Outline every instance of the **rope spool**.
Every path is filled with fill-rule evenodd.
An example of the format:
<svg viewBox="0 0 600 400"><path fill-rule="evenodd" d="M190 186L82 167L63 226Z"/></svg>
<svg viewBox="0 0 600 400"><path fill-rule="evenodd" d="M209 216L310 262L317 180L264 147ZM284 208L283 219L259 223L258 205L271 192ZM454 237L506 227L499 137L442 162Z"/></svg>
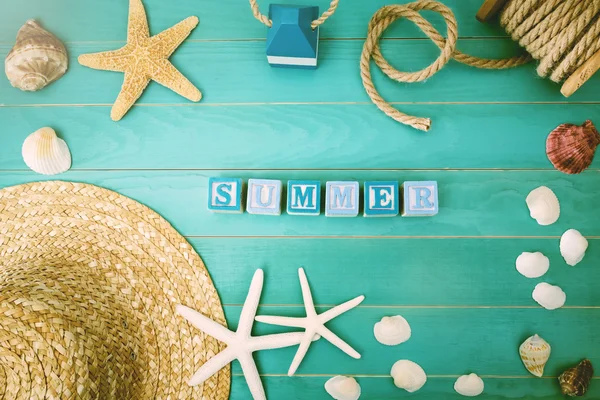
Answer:
<svg viewBox="0 0 600 400"><path fill-rule="evenodd" d="M540 61L537 70L540 76L547 77L556 82L566 80L561 91L566 97L578 89L600 66L600 0L487 0L479 11L478 19L488 19L496 12L501 10L500 22L513 39L526 49L528 54L502 59L486 59L468 55L456 49L458 30L455 16L447 6L435 0L420 0L409 4L384 6L375 13L371 19L360 59L360 68L363 85L374 104L387 115L399 122L424 131L429 130L431 123L430 119L407 115L393 107L381 97L373 84L370 71L371 58L388 77L399 82L420 82L432 76L445 66L450 59L478 68L495 69L509 68L525 64L533 58ZM379 40L386 29L399 18L405 18L416 24L441 50L440 56L428 67L416 72L403 72L396 69L387 62L380 51ZM447 38L443 37L432 25L418 13L423 10L439 12L447 24Z"/></svg>

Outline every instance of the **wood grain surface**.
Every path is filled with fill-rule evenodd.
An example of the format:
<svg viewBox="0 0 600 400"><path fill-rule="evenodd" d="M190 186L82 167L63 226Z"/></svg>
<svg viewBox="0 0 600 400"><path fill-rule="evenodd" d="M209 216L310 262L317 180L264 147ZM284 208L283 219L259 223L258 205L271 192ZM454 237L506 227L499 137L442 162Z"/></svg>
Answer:
<svg viewBox="0 0 600 400"><path fill-rule="evenodd" d="M598 119L600 78L594 77L568 100L560 95L560 86L536 76L534 64L504 71L476 70L453 62L424 84L395 84L374 68L374 83L385 98L407 112L433 118L432 130L424 134L393 122L370 103L360 81L358 60L371 14L390 0L341 0L338 10L321 28L320 65L316 71L272 69L265 60L265 27L255 20L246 1L144 0L154 34L193 14L200 18L200 24L171 60L205 94L201 103L191 103L153 82L122 122L110 121L110 107L122 83L122 74L90 70L76 63L78 54L117 48L126 40L127 0L25 0L7 5L0 16L0 54L4 56L12 46L17 29L31 17L65 41L71 61L66 76L38 93L23 93L0 78L0 187L50 178L87 182L115 190L154 208L186 236L205 261L224 304L230 327L235 327L254 270L264 268L266 276L259 314L302 316L297 267L305 267L317 305L323 310L362 293L367 299L357 308L328 325L364 355L360 361L349 358L324 341L315 342L295 378L285 376L296 348L259 353L257 359L269 399L328 400L323 383L336 373L357 376L365 400L411 398L427 400L459 399L452 386L458 376L475 371L485 379L484 399L557 399L560 395L556 375L585 356L600 366L600 291L596 288L600 277L600 160L579 176L570 176L554 171L545 154L545 136L559 124ZM438 180L440 192L440 214L432 218L334 219L292 216L220 215L207 212L207 180L212 176L251 178L341 180ZM444 0L454 11L459 22L459 49L485 57L507 57L521 51L495 23L481 24L474 19L481 0ZM73 170L56 177L43 177L28 170L19 153L25 136L42 126L53 126L72 150ZM383 54L399 69L416 70L431 63L440 51L410 23L402 20L388 30L382 43ZM524 200L530 190L544 184L553 189L561 201L561 218L553 226L541 227L530 217ZM520 342L537 332L553 346L546 376L539 380L526 372L516 352ZM374 341L373 324L385 315L401 314L411 323L413 338L398 347L386 347ZM425 387L410 395L394 386L388 374L394 361L407 358L421 364L430 377ZM566 265L559 252L559 235L574 227L590 239L587 256L575 268ZM543 251L551 260L550 271L540 279L526 279L515 270L515 258L523 251ZM561 286L567 294L566 307L555 311L542 310L530 297L535 284L544 281ZM250 396L238 364L234 362L231 400L246 400ZM424 13L443 34L446 28L438 14ZM600 381L594 380L587 398L600 398ZM278 332L282 329L256 324L255 333ZM313 0L324 10L329 0ZM259 2L262 12L267 12L268 2Z"/></svg>

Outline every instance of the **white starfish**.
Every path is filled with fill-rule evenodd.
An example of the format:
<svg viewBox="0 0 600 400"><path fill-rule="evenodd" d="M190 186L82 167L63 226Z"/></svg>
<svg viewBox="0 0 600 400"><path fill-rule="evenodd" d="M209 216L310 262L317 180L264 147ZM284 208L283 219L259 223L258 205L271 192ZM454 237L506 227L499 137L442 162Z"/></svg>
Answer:
<svg viewBox="0 0 600 400"><path fill-rule="evenodd" d="M300 343L304 336L304 333L290 333L276 334L254 337L250 335L262 291L264 275L262 270L258 269L254 275L240 317L237 331L234 332L194 310L181 304L176 307L176 312L197 328L209 335L227 344L226 348L206 362L193 376L188 383L192 386L199 385L216 373L225 366L236 359L240 362L244 376L254 400L265 400L266 398L264 390L252 353L261 350L274 349L292 346Z"/></svg>
<svg viewBox="0 0 600 400"><path fill-rule="evenodd" d="M308 282L303 268L299 268L298 272L301 286L306 313L306 317L297 318L293 317L269 316L257 316L256 321L269 324L281 326L301 328L305 329L304 335L297 352L288 371L288 376L293 376L307 352L309 347L315 336L324 338L350 356L356 359L362 358L360 354L326 327L325 328L324 324L360 304L365 299L362 295L335 307L321 314L317 314Z"/></svg>

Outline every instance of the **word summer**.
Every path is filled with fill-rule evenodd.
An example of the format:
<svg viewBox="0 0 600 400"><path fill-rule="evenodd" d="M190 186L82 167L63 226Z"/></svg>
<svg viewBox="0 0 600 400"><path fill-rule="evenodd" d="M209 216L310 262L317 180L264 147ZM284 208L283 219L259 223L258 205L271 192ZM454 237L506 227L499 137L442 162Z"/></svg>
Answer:
<svg viewBox="0 0 600 400"><path fill-rule="evenodd" d="M401 209L402 216L432 216L438 214L438 187L436 181L406 181L401 185L396 181L368 181L364 183L363 197L363 216L368 217L396 217ZM354 217L359 214L360 202L360 187L358 181L326 181L325 196L325 216L330 217ZM282 215L282 180L248 179L246 209L249 214L272 215ZM241 178L210 178L208 188L208 209L213 212L243 213L243 194L244 184ZM318 216L321 212L321 182L309 180L290 180L287 184L287 213L291 215Z"/></svg>

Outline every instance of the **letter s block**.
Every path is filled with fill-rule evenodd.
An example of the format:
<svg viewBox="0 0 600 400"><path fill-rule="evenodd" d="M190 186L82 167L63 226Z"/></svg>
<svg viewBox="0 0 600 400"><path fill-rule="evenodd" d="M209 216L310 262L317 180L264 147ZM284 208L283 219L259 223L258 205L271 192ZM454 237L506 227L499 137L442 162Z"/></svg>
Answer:
<svg viewBox="0 0 600 400"><path fill-rule="evenodd" d="M424 181L420 182L414 181L407 181L402 184L404 202L403 207L402 216L432 216L438 214L438 186L436 181Z"/></svg>
<svg viewBox="0 0 600 400"><path fill-rule="evenodd" d="M306 180L289 180L288 185L287 214L294 215L317 216L320 214L321 206L321 185L320 181Z"/></svg>
<svg viewBox="0 0 600 400"><path fill-rule="evenodd" d="M281 180L249 179L248 184L247 209L248 213L252 214L271 215L281 215L281 204L282 184Z"/></svg>
<svg viewBox="0 0 600 400"><path fill-rule="evenodd" d="M359 183L356 181L333 181L326 183L326 204L325 213L327 217L354 217L358 215L359 207Z"/></svg>
<svg viewBox="0 0 600 400"><path fill-rule="evenodd" d="M210 177L208 183L208 210L214 212L239 213L243 213L242 198L242 193L243 181L239 178L222 178Z"/></svg>

